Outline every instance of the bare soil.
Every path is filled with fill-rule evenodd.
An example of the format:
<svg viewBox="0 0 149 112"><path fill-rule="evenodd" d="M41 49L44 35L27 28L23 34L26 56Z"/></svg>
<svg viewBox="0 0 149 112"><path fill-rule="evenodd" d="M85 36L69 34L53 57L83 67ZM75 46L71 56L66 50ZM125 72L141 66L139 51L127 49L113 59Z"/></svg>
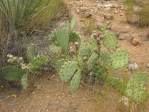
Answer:
<svg viewBox="0 0 149 112"><path fill-rule="evenodd" d="M0 96L0 112L119 112L117 109L117 105L121 96L117 92L110 88L106 87L98 87L90 88L81 85L80 89L76 93L72 95L68 92L67 84L62 83L56 75L45 74L37 78L32 87L26 92L20 92L14 89L1 89ZM139 65L139 69L149 72L149 68L147 66L149 62L149 36L148 38L149 28L140 28L137 26L129 24L127 22L124 5L123 6L122 0L113 0L107 1L101 0L65 0L71 15L77 16L78 25L78 29L84 36L85 32L84 19L91 18L95 20L95 25L99 25L103 23L108 22L111 30L118 34L118 35L124 37L121 39L119 39L120 45L119 43L120 48L126 50L130 54L130 58L131 62L135 62ZM132 44L131 39L135 38L140 42L136 46ZM145 112L149 112L149 102L147 102Z"/></svg>

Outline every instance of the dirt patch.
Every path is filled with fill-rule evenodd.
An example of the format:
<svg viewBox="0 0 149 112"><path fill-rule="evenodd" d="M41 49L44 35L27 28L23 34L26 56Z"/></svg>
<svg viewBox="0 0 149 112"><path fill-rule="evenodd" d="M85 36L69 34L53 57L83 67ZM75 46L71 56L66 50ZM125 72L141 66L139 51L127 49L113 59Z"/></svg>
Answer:
<svg viewBox="0 0 149 112"><path fill-rule="evenodd" d="M116 106L116 101L118 101L119 95L109 88L103 89L99 89L97 93L95 91L83 86L74 94L73 95L69 94L69 92L66 84L64 84L55 76L51 79L48 75L44 75L38 79L37 80L34 84L34 90L28 94L26 92L22 93L15 92L9 93L7 93L4 98L0 100L0 108L1 112L100 112L111 112L109 111L115 112ZM0 97L1 95L2 97L2 91L1 93ZM10 96L11 97L6 97L6 96Z"/></svg>

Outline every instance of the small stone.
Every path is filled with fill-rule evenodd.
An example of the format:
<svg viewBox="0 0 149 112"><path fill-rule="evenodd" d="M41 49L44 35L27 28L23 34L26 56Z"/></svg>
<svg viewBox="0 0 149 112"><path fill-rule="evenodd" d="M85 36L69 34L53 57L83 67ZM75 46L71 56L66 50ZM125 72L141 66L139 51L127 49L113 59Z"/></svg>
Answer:
<svg viewBox="0 0 149 112"><path fill-rule="evenodd" d="M137 63L131 63L128 65L128 69L131 71L133 71L139 69L139 67Z"/></svg>
<svg viewBox="0 0 149 112"><path fill-rule="evenodd" d="M149 68L149 63L147 63L146 67Z"/></svg>
<svg viewBox="0 0 149 112"><path fill-rule="evenodd" d="M122 23L116 22L112 22L111 25L111 30L114 32L122 33L126 33L130 32L130 26L125 24L119 25Z"/></svg>
<svg viewBox="0 0 149 112"><path fill-rule="evenodd" d="M130 38L130 34L128 33L120 33L118 37L119 40L125 40Z"/></svg>
<svg viewBox="0 0 149 112"><path fill-rule="evenodd" d="M39 91L42 87L41 85L37 85L36 87Z"/></svg>
<svg viewBox="0 0 149 112"><path fill-rule="evenodd" d="M132 38L131 40L131 44L135 46L137 46L141 44L140 40L137 38Z"/></svg>
<svg viewBox="0 0 149 112"><path fill-rule="evenodd" d="M105 14L107 15L104 15L104 18L108 20L113 20L113 15L109 14Z"/></svg>
<svg viewBox="0 0 149 112"><path fill-rule="evenodd" d="M127 97L123 96L123 98L122 96L117 105L116 111L117 109L117 112L129 112L130 104L129 99Z"/></svg>
<svg viewBox="0 0 149 112"><path fill-rule="evenodd" d="M14 94L9 97L15 98L18 96L15 94Z"/></svg>
<svg viewBox="0 0 149 112"><path fill-rule="evenodd" d="M118 11L116 10L115 9L114 14L118 14Z"/></svg>
<svg viewBox="0 0 149 112"><path fill-rule="evenodd" d="M80 11L78 8L76 11L79 15Z"/></svg>
<svg viewBox="0 0 149 112"><path fill-rule="evenodd" d="M149 31L146 36L147 40L149 40Z"/></svg>

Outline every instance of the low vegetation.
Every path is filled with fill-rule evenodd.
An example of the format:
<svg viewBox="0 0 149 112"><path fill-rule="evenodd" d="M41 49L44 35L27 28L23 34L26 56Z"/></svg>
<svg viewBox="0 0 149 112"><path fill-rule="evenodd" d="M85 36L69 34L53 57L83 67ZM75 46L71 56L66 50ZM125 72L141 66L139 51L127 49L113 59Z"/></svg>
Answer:
<svg viewBox="0 0 149 112"><path fill-rule="evenodd" d="M28 40L28 38L32 38L30 36L30 34L36 30L44 28L49 24L52 19L57 17L57 12L58 14L63 5L63 2L60 0L1 0L0 3L0 34L1 32L0 41L0 58L1 58L0 62L0 66L4 66L6 64L6 60L8 59L5 58L8 53L25 57L26 48L26 44Z"/></svg>
<svg viewBox="0 0 149 112"><path fill-rule="evenodd" d="M136 0L125 0L127 11L126 10L127 16L127 18L130 23L134 23L140 26L148 26L149 24L149 6L148 8L149 3L148 0L140 1L139 2Z"/></svg>

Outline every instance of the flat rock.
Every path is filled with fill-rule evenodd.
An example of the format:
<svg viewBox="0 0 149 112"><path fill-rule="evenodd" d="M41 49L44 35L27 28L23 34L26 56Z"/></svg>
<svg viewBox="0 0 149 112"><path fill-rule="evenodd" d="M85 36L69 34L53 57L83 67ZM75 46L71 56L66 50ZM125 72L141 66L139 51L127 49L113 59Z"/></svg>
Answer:
<svg viewBox="0 0 149 112"><path fill-rule="evenodd" d="M131 35L128 33L120 33L118 37L119 40L127 40L131 38Z"/></svg>
<svg viewBox="0 0 149 112"><path fill-rule="evenodd" d="M115 32L121 33L125 33L130 32L130 26L128 25L123 24L119 23L112 23L111 26L111 30Z"/></svg>

